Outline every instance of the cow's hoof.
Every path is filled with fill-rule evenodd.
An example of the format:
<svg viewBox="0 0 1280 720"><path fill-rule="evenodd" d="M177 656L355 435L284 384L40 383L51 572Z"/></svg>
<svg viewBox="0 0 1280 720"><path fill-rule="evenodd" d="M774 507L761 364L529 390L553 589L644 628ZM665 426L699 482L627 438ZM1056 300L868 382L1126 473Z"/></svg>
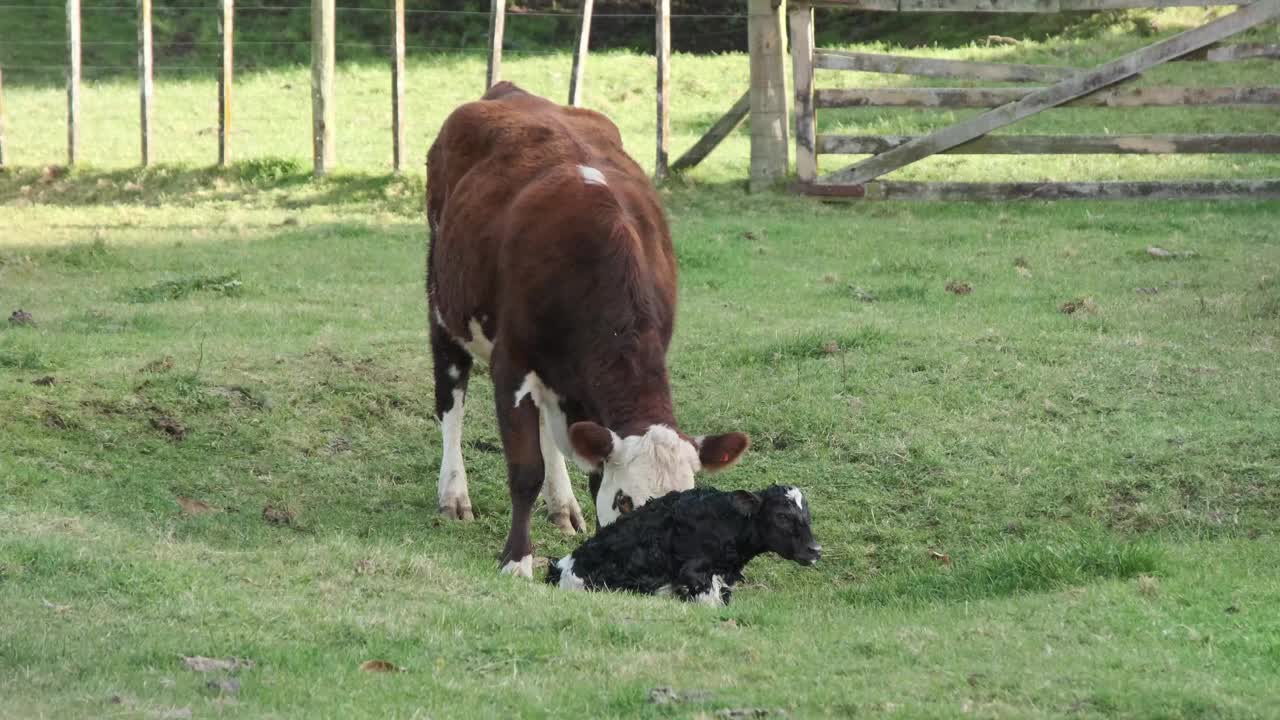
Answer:
<svg viewBox="0 0 1280 720"><path fill-rule="evenodd" d="M585 522L580 510L575 503L572 507L554 511L548 512L548 521L566 535L575 535L578 531L585 531Z"/></svg>
<svg viewBox="0 0 1280 720"><path fill-rule="evenodd" d="M459 520L465 522L470 522L474 520L474 514L467 498L457 498L452 501L446 502L439 507L439 512L443 517L453 520Z"/></svg>
<svg viewBox="0 0 1280 720"><path fill-rule="evenodd" d="M506 563L501 569L501 573L528 579L532 579L533 575L533 560L532 555L526 555L517 561L513 560Z"/></svg>

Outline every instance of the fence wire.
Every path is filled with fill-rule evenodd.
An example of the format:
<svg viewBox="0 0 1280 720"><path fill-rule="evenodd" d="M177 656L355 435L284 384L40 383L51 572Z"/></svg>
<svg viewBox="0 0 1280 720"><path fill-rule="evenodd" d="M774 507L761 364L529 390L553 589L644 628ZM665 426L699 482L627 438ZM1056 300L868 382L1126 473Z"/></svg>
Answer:
<svg viewBox="0 0 1280 720"><path fill-rule="evenodd" d="M506 18L533 17L552 17L579 18L582 13L570 11L528 11L507 9ZM488 16L490 11L478 10L406 9L405 15L435 15ZM673 19L734 19L747 17L746 13L672 13L667 16ZM267 6L235 7L235 13L266 11L311 11L311 5L271 5ZM201 5L177 5L153 6L152 12L183 12L196 11L221 12L219 6ZM0 10L62 11L64 7L57 5L0 4ZM608 13L592 12L592 20L614 18L635 19L656 17L654 13ZM136 14L136 9L129 7L104 7L82 6L81 12L112 12ZM343 6L336 6L336 12L348 12L391 13L391 9Z"/></svg>
<svg viewBox="0 0 1280 720"><path fill-rule="evenodd" d="M489 52L489 46L424 44L406 43L406 53L417 51L433 54L483 55ZM581 11L518 11L509 8L506 13L508 21L521 18L561 18L576 20L581 18ZM157 60L154 66L155 73L200 73L221 71L221 64L195 65L173 65ZM311 4L273 4L235 7L236 15L255 12L312 11ZM167 4L152 6L152 13L221 12L221 8L207 4ZM406 8L405 15L460 16L488 17L491 11ZM668 16L673 20L746 20L746 13L673 13ZM236 40L233 44L238 47L306 47L312 44L311 40ZM15 47L68 47L67 39L0 39L0 45ZM11 10L65 14L65 5L47 4L0 3L0 11ZM99 75L137 70L137 64L103 64L83 63L82 75ZM525 49L503 48L502 55L516 57L543 57L571 53L572 47L551 49ZM5 71L43 73L64 72L68 67L64 64L5 64ZM592 12L592 21L656 19L656 13ZM391 50L395 46L390 43L356 42L337 42L336 50ZM136 41L83 39L81 48L135 48ZM84 5L80 11L136 16L137 8L126 6L102 6ZM390 8L337 6L336 12L393 14ZM698 32L700 37L724 37L744 33L742 27L727 30ZM221 41L184 41L182 47L216 48L223 46ZM235 64L234 70L251 71L261 69L263 65L251 62ZM157 38L156 46L163 47L162 39Z"/></svg>

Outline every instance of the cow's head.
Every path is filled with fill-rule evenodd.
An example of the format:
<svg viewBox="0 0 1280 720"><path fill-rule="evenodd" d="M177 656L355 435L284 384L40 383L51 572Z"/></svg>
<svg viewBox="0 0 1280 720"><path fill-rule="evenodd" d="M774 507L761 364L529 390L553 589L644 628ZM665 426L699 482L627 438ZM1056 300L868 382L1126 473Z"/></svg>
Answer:
<svg viewBox="0 0 1280 720"><path fill-rule="evenodd" d="M691 439L664 425L652 425L643 434L621 437L607 428L592 422L579 422L571 426L569 432L576 459L587 471L601 473L602 478L595 500L599 526L609 525L622 514L668 492L694 488L694 476L700 470L715 472L733 465L749 446L746 434L734 433Z"/></svg>
<svg viewBox="0 0 1280 720"><path fill-rule="evenodd" d="M805 565L813 565L821 556L822 547L817 544L812 534L809 506L801 491L795 487L775 485L758 494L740 490L733 493L733 505L738 511L751 518L763 550L774 552L784 558Z"/></svg>

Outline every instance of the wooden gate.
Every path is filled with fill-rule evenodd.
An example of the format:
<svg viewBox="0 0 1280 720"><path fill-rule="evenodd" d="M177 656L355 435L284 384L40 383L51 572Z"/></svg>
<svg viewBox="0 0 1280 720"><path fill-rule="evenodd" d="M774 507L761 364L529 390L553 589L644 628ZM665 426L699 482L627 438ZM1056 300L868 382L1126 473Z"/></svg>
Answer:
<svg viewBox="0 0 1280 720"><path fill-rule="evenodd" d="M1280 58L1279 46L1250 44L1220 45L1221 41L1280 16L1280 0L1258 0L1213 21L1089 70L1055 66L957 61L854 52L823 51L814 49L813 6L889 12L1005 12L1036 13L1152 7L1228 5L1224 0L798 0L790 10L791 42L795 88L797 191L811 195L852 198L973 200L1095 198L1280 198L1280 179L1191 181L971 183L945 182L900 182L876 180L886 174L935 154L1085 154L1280 153L1280 134L1216 135L986 135L1041 112L1056 107L1280 106L1280 87L1126 87L1123 83L1160 64L1173 60L1229 61L1256 58ZM988 112L922 136L818 135L816 125L816 109L845 107L952 108L991 108ZM847 70L1010 83L1039 82L1039 87L814 89L814 69ZM819 177L816 157L829 154L871 154L868 158Z"/></svg>

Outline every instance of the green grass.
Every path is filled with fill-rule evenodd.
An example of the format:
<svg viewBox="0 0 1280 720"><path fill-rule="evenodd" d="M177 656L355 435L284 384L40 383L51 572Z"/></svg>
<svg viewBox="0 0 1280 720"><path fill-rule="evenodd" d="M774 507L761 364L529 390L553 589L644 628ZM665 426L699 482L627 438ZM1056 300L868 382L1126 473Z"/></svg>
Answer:
<svg viewBox="0 0 1280 720"><path fill-rule="evenodd" d="M1273 718L1280 687L1280 586L1273 564L1280 506L1279 203L822 204L786 195L743 195L747 137L735 136L689 179L664 188L682 267L680 319L670 361L680 423L693 433L742 429L754 439L744 463L714 481L725 488L797 483L810 497L826 558L813 570L762 557L728 609L709 610L652 598L565 594L496 575L508 509L489 382L474 382L464 445L478 520L467 526L438 521L433 492L441 449L431 396L422 277L425 238L420 168L397 179L377 173L389 155L384 121L341 110L344 172L318 182L306 177L305 72L285 69L244 78L236 166L224 171L194 167L210 158L210 82L159 83L162 167L133 170L135 88L123 79L88 90L85 149L91 165L63 175L41 169L61 156L60 91L22 83L6 89L17 168L0 176L0 311L29 310L37 324L0 329L0 717L317 717L695 717L733 708L785 709L791 716ZM592 57L591 102L616 116L636 157L650 164L652 66L630 55ZM684 147L746 86L745 58L679 58L676 148ZM1110 159L1020 160L1021 169L969 157L966 174L1274 175L1274 161L1237 157L1127 166ZM450 106L475 94L482 68L470 60L416 64L412 135L419 150ZM235 696L216 695L180 656L249 657ZM383 106L386 79L378 68L351 66L341 72L345 108ZM558 97L569 65L565 57L509 63L510 76ZM538 522L536 554L555 558L576 544ZM648 703L658 685L693 693L683 705ZM1154 260L1146 246L1197 251L1194 257ZM392 661L406 673L361 673L368 659ZM1223 113L1223 132L1252 125L1247 113ZM266 505L295 513L291 525L264 521ZM206 502L209 513L182 513L179 498ZM945 291L950 281L971 283L968 296Z"/></svg>

